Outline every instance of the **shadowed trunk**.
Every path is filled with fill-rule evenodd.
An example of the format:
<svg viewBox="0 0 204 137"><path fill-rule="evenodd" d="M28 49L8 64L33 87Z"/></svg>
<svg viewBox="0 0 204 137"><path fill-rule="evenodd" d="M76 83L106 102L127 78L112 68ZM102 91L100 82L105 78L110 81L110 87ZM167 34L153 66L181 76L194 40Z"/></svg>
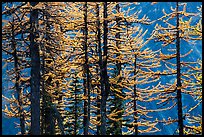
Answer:
<svg viewBox="0 0 204 137"><path fill-rule="evenodd" d="M104 45L103 49L104 51L104 61L102 65L103 65L102 70L102 77L105 77L103 78L103 82L105 85L105 90L103 91L101 91L101 133L102 135L106 135L106 103L109 92L109 84L108 84L109 82L107 72L107 38L108 30L107 26L108 28L108 23L106 19L107 19L107 2L102 3L104 4L104 8L103 15L105 20L104 21L103 28L104 26L104 35L103 39Z"/></svg>
<svg viewBox="0 0 204 137"><path fill-rule="evenodd" d="M85 24L83 32L84 36L84 46L85 58L85 62L84 66L85 66L84 68L86 76L86 80L84 82L84 96L88 98L88 100L84 100L84 135L88 135L88 131L90 116L90 85L89 87L90 80L89 73L88 56L88 47L87 42L88 36L88 32L87 15L87 2L85 2L83 9L84 7L84 26Z"/></svg>
<svg viewBox="0 0 204 137"><path fill-rule="evenodd" d="M36 32L38 24L38 10L36 9L32 10L31 9L30 20L31 27L30 40L30 47L31 65L31 135L40 135L40 63L39 48L36 42L36 38L37 32Z"/></svg>
<svg viewBox="0 0 204 137"><path fill-rule="evenodd" d="M101 44L101 39L100 41L101 37L100 25L100 21L99 12L100 14L99 8L99 4L96 5L96 6L97 26L97 36L98 48L97 52L98 51L99 60L100 74L100 79L101 77L100 82L101 92L104 92L103 83L102 68L102 63L103 65L102 61L102 57ZM97 100L97 108L100 108L100 104L99 93L98 91ZM100 115L100 109L98 109L97 112L97 121L101 121L99 120L101 119L99 115ZM100 135L100 125L97 125L97 135Z"/></svg>
<svg viewBox="0 0 204 137"><path fill-rule="evenodd" d="M134 123L137 123L137 118L136 120L137 115L137 111L136 113L137 109L137 93L136 84L134 84ZM137 73L136 72L137 68L136 70L137 63L136 61L137 59L137 55L135 54L134 70L134 77ZM138 135L138 127L136 124L134 127L134 131L135 135ZM135 76L134 81L136 81L136 77Z"/></svg>
<svg viewBox="0 0 204 137"><path fill-rule="evenodd" d="M178 109L178 121L179 131L179 135L183 135L183 121L182 106L182 102L181 87L181 81L180 66L180 45L179 30L179 14L178 12L179 4L178 1L176 6L177 16L177 22L176 27L177 25L176 40L176 49L177 53L175 54L177 54L176 58L177 62L177 88L180 88L178 89L177 89L177 93Z"/></svg>

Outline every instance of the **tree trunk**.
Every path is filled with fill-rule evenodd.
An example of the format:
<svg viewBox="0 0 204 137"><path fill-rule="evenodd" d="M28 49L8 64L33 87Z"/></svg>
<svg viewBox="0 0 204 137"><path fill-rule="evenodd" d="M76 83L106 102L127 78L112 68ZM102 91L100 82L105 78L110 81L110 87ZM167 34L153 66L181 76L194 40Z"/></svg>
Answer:
<svg viewBox="0 0 204 137"><path fill-rule="evenodd" d="M98 48L97 52L98 50L99 59L100 75L100 79L101 77L100 82L101 92L104 92L103 87L103 82L102 71L101 71L103 67L102 66L103 62L102 64L102 59L101 44L101 39L100 41L101 37L100 25L100 21L99 12L100 14L99 8L99 4L96 5L96 6L97 26L97 36ZM99 93L98 91L97 100L97 108L100 108L100 104ZM99 117L100 113L100 109L98 109L97 112L97 121L100 121L100 115ZM97 135L100 135L100 125L97 125Z"/></svg>
<svg viewBox="0 0 204 137"><path fill-rule="evenodd" d="M105 20L104 21L104 40L103 38L104 44L104 58L105 58L103 63L102 72L103 82L105 85L105 90L103 91L101 91L101 98L102 96L101 101L101 133L102 135L106 135L106 103L109 92L108 76L107 73L107 39L108 29L107 27L108 23L106 19L107 19L107 2L104 2L104 10L103 15Z"/></svg>
<svg viewBox="0 0 204 137"><path fill-rule="evenodd" d="M86 71L86 80L84 84L85 88L84 86L84 96L88 98L88 102L86 99L84 102L84 135L88 135L89 120L90 118L90 89L89 82L90 84L89 79L90 81L89 73L88 56L88 50L87 46L88 48L87 42L88 36L88 32L87 15L87 2L85 2L84 7L84 25L85 25L83 33L84 33L84 44L85 60L85 66L84 70Z"/></svg>
<svg viewBox="0 0 204 137"><path fill-rule="evenodd" d="M40 63L39 48L35 40L36 40L36 36L37 32L36 33L38 22L38 11L39 10L35 9L31 11L30 18L31 29L30 38L30 47L31 65L31 135L40 135Z"/></svg>
<svg viewBox="0 0 204 137"><path fill-rule="evenodd" d="M41 135L44 134L45 124L45 109L46 105L45 90L45 82L43 78L42 81L42 102L41 117L42 117L41 122ZM42 51L43 52L42 63L41 72L42 70L42 76L44 76L45 72L45 46L43 46Z"/></svg>
<svg viewBox="0 0 204 137"><path fill-rule="evenodd" d="M137 117L137 111L136 113L137 109L137 93L136 84L134 84L134 119L134 123L137 123L137 119L135 117ZM136 72L137 61L136 63L137 55L135 54L134 70L134 77L137 73ZM135 135L138 135L138 126L136 125L135 124L134 129ZM136 81L136 77L135 76L134 81Z"/></svg>
<svg viewBox="0 0 204 137"><path fill-rule="evenodd" d="M178 121L179 131L179 135L183 135L183 121L182 106L182 101L181 88L180 90L181 86L181 81L180 66L180 45L179 30L179 15L178 10L179 6L177 1L176 9L177 13L177 27L176 40L177 58L176 56L177 64L177 89L178 87L177 91L177 95L178 107Z"/></svg>

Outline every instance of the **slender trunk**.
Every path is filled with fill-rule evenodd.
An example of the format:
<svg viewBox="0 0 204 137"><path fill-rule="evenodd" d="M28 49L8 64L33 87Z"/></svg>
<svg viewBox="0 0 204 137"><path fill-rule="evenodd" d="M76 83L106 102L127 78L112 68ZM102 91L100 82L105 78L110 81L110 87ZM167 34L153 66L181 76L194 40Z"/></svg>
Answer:
<svg viewBox="0 0 204 137"><path fill-rule="evenodd" d="M107 37L108 29L107 27L108 23L106 19L107 19L107 2L104 2L104 10L103 15L105 20L104 21L104 35L103 39L104 43L104 56L105 58L103 64L102 72L103 82L105 85L105 90L103 91L101 91L101 98L102 96L101 101L101 133L102 135L106 135L106 102L109 92L108 78L107 71Z"/></svg>
<svg viewBox="0 0 204 137"><path fill-rule="evenodd" d="M45 83L44 79L40 79L42 80L42 101L41 116L41 135L45 134L44 133L45 125L45 108L46 104L45 91ZM42 74L41 74L43 78L45 74L45 44L43 44L42 49L42 55L43 53L42 58L42 63L41 68ZM43 16L43 20L47 20L44 18L45 16L44 14Z"/></svg>
<svg viewBox="0 0 204 137"><path fill-rule="evenodd" d="M100 40L101 36L100 25L100 21L99 12L100 14L99 8L99 4L96 5L97 23L97 38L98 46L99 62L99 66L101 71L102 69L102 59L101 46L101 42ZM101 79L100 80L101 92L103 92L103 83L102 74L100 70L100 75ZM99 108L100 108L100 104L99 93L98 91L97 100L97 108ZM100 115L99 117L100 113L100 110L98 109L97 112L97 121L100 121ZM97 135L101 134L100 133L100 125L97 125Z"/></svg>
<svg viewBox="0 0 204 137"><path fill-rule="evenodd" d="M30 18L31 29L30 38L30 47L31 65L31 135L40 135L40 63L39 48L35 40L36 40L36 33L38 22L38 11L39 10L35 9L31 11Z"/></svg>
<svg viewBox="0 0 204 137"><path fill-rule="evenodd" d="M45 82L43 78L42 80L42 106L41 113L42 117L41 122L41 135L45 134L44 133L45 127L45 121L46 123L45 118L45 111L46 103L46 99L45 95L46 97L45 88ZM42 76L46 75L45 74L45 57L46 59L45 54L45 42L42 47L42 54L43 52L42 61L42 67L41 65ZM46 15L42 16L46 18L42 18L47 22L47 20ZM45 35L47 36L47 29Z"/></svg>
<svg viewBox="0 0 204 137"><path fill-rule="evenodd" d="M54 135L55 133L55 120L53 114L54 116L52 109L52 101L50 96L48 95L45 96L46 100L45 113L45 135Z"/></svg>
<svg viewBox="0 0 204 137"><path fill-rule="evenodd" d="M45 133L44 132L45 126L44 128L45 123L44 125L45 121L45 108L46 104L45 91L45 82L43 78L42 80L42 108L41 113L42 117L41 122L41 134ZM44 51L45 53L45 49L43 46L42 50L43 54L42 61L42 67L41 68L42 72L42 76L44 76L45 72L45 55Z"/></svg>
<svg viewBox="0 0 204 137"><path fill-rule="evenodd" d="M59 111L57 108L58 107L54 104L52 104L51 109L51 111L53 116L52 120L53 118L53 124L54 126L51 127L54 129L51 129L51 135L55 135L55 124L55 120L57 120L57 124L61 132L61 135L65 135L64 130L63 120Z"/></svg>
<svg viewBox="0 0 204 137"><path fill-rule="evenodd" d="M137 87L136 86L138 85L134 84L134 89L133 87L134 93L133 108L134 108L134 123L137 123L137 120L135 117L137 117L137 111L136 113L137 109ZM134 59L135 57L134 66L134 77L137 73L137 67L136 69L137 65L137 56L135 53ZM134 134L137 135L138 135L138 125L136 124L134 127ZM126 27L127 25L127 37L128 35L128 26L132 23L126 22L127 23ZM135 76L134 81L136 81L136 77ZM135 50L131 51L134 52L134 51Z"/></svg>
<svg viewBox="0 0 204 137"><path fill-rule="evenodd" d="M118 135L122 135L122 122L121 120L117 122L115 120L114 124L114 128L115 132L114 130L115 133L113 134ZM117 110L121 110L122 108L121 109L122 105L122 101L120 97L117 97L115 94L115 99L114 104L115 102L115 108L117 108ZM118 61L116 61L116 78L119 74L120 76L121 68L121 63ZM116 17L116 23L118 28L120 28L120 18L118 17ZM117 46L119 50L120 48L120 42L117 40L116 41L116 48ZM117 32L115 37L117 38L115 39L121 39L120 38L120 34L121 33ZM116 6L116 10L119 14L120 7L118 3ZM122 113L120 112L116 118L122 118ZM122 88L118 86L114 87L117 88L120 90L122 90ZM120 56L120 53L117 53L116 56L116 58ZM118 83L122 81L119 80L121 80L121 76L118 81Z"/></svg>
<svg viewBox="0 0 204 137"><path fill-rule="evenodd" d="M60 112L65 110L63 109L62 111L61 107L63 104L63 97L62 99L63 95L61 90L60 92L60 84L57 80L56 83L56 88L57 92L56 90L58 96L60 97L56 100L58 100L58 103L56 111L58 112L56 116L57 117L58 127L60 128L61 134L62 135L64 135L64 129L63 120L64 118L62 116L62 112ZM56 118L54 117L53 117L54 119Z"/></svg>
<svg viewBox="0 0 204 137"><path fill-rule="evenodd" d="M75 107L74 111L75 115L74 128L74 135L76 135L77 129L77 117L78 119L77 114L77 82L76 71L75 74L75 81L76 79L75 83L74 88L75 86L74 95L75 99L74 102L75 100L74 109Z"/></svg>
<svg viewBox="0 0 204 137"><path fill-rule="evenodd" d="M87 43L88 35L88 31L87 16L87 2L85 2L84 7L84 21L85 25L84 30L84 43L85 59L85 64L86 78L84 90L85 90L84 92L84 96L88 97L88 102L86 99L84 102L84 135L88 135L89 120L90 118L90 89L89 82L90 84L89 79L90 81L89 72L88 57L88 50L87 52L88 48L86 47L88 47Z"/></svg>
<svg viewBox="0 0 204 137"><path fill-rule="evenodd" d="M137 93L136 84L134 84L134 119L134 123L137 123L137 120L135 117L137 117L137 113L136 110L137 112L136 106L137 108ZM136 69L137 63L136 65L137 61L136 63L137 55L135 55L134 69L134 77L137 73L136 74ZM135 135L138 135L138 128L137 124L134 126L134 131ZM136 81L136 77L135 76L134 81Z"/></svg>
<svg viewBox="0 0 204 137"><path fill-rule="evenodd" d="M45 97L46 101L44 102L46 102L45 107L45 135L54 135L55 133L55 122L54 118L53 114L54 116L52 109L53 105L52 107L52 100L49 94L45 93ZM52 78L48 78L48 80L46 82L46 86L50 85L52 80Z"/></svg>
<svg viewBox="0 0 204 137"><path fill-rule="evenodd" d="M179 6L178 3L179 5L178 1L176 6L177 16L177 26L176 41L177 56L176 61L177 59L177 89L178 87L177 91L177 95L178 107L178 121L179 131L179 135L183 135L183 121L182 106L182 101L181 88L180 90L181 86L181 81L180 66L180 45L179 30L179 15L178 10Z"/></svg>
<svg viewBox="0 0 204 137"><path fill-rule="evenodd" d="M14 60L14 67L16 74L16 81L15 86L18 98L19 108L20 120L21 134L24 135L25 133L25 120L23 112L23 108L22 95L22 90L20 89L19 82L18 82L20 78L20 72L19 72L20 70L18 68L18 62L17 53L17 49L15 41L14 32L14 25L13 23L12 26L12 46L14 53L13 52ZM14 24L14 19L13 18L13 22Z"/></svg>
<svg viewBox="0 0 204 137"><path fill-rule="evenodd" d="M20 119L21 133L23 136L25 133L25 117L23 111L23 104L22 100L23 96L23 89L18 89L21 90L19 92L18 101L19 99L19 103L20 109L19 107Z"/></svg>

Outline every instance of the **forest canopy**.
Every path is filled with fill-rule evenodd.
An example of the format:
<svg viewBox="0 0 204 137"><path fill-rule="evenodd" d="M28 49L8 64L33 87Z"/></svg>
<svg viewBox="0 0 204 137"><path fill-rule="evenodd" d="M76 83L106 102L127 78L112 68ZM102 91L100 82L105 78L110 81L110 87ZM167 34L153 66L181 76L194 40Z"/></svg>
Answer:
<svg viewBox="0 0 204 137"><path fill-rule="evenodd" d="M202 26L202 2L196 2L82 2L2 2L2 127L3 135L13 134L24 135L202 135Z"/></svg>

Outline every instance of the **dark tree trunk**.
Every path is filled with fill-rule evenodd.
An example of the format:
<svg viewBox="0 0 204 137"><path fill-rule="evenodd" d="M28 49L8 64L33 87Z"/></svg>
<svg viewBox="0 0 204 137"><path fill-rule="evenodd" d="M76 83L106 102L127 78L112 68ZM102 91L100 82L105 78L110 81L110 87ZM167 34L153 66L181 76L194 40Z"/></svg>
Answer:
<svg viewBox="0 0 204 137"><path fill-rule="evenodd" d="M46 103L46 99L45 95L46 97L45 87L45 83L44 79L40 79L42 80L42 102L41 115L42 119L41 120L41 135L45 134L44 133L45 127L45 121L46 123L45 118L45 113ZM46 59L45 54L45 44L43 44L42 49L43 56L42 57L42 64L41 66L42 76L46 75L45 74L45 57ZM44 19L47 21L47 18ZM46 33L45 35L47 35ZM45 15L44 16L45 18Z"/></svg>
<svg viewBox="0 0 204 137"><path fill-rule="evenodd" d="M40 135L40 63L39 48L36 42L37 29L38 21L38 11L39 10L35 9L31 11L30 18L31 29L30 38L30 47L31 65L31 135Z"/></svg>
<svg viewBox="0 0 204 137"><path fill-rule="evenodd" d="M85 65L84 69L86 72L85 71L86 77L86 79L84 83L84 96L88 97L88 100L85 100L84 103L84 135L88 135L89 120L90 118L90 89L89 82L90 84L89 79L90 81L89 73L88 56L88 47L87 42L88 36L88 32L87 15L87 2L85 2L84 7L84 32L83 30L84 36L84 46L85 58L85 62L84 66Z"/></svg>
<svg viewBox="0 0 204 137"><path fill-rule="evenodd" d="M137 111L136 113L137 109L137 93L136 84L134 84L134 119L134 123L137 123L137 119L135 117L137 117ZM137 73L136 72L137 61L136 63L137 57L137 55L135 55L134 69L134 77ZM135 135L138 135L138 127L136 124L134 127L134 131ZM135 76L134 81L136 81L136 77Z"/></svg>
<svg viewBox="0 0 204 137"><path fill-rule="evenodd" d="M107 2L104 2L104 10L103 15L105 20L104 21L104 35L103 39L104 43L104 60L102 70L102 77L105 77L103 78L103 82L105 85L105 90L103 91L101 91L101 98L102 96L101 101L101 133L102 135L106 135L106 103L109 92L109 84L108 84L109 82L107 72L107 38L108 30L107 26L108 28L108 23L106 19L107 19Z"/></svg>
<svg viewBox="0 0 204 137"><path fill-rule="evenodd" d="M177 59L177 89L178 87L177 91L177 95L178 107L178 121L179 131L179 135L183 135L183 121L182 106L182 102L181 87L181 79L180 66L181 68L180 63L180 45L179 30L179 15L178 10L179 6L178 3L179 5L178 1L176 6L177 16L177 26L176 41L177 56L176 61Z"/></svg>
<svg viewBox="0 0 204 137"><path fill-rule="evenodd" d="M41 135L44 134L45 124L45 109L46 105L45 90L45 82L43 78L42 81L42 102L41 117L42 115L41 124ZM42 61L42 67L41 68L42 72L42 76L44 76L45 72L45 47L43 46L42 50L43 54Z"/></svg>
<svg viewBox="0 0 204 137"><path fill-rule="evenodd" d="M53 115L54 115L52 109L51 102L52 104L51 99L51 97L47 96L46 95L47 101L46 99L47 103L46 101L45 116L45 123L46 121L45 128L45 135L54 135L55 133L55 121ZM48 102L49 104L50 105L47 104Z"/></svg>
<svg viewBox="0 0 204 137"><path fill-rule="evenodd" d="M100 75L100 79L101 77L100 82L101 92L104 92L103 85L103 80L102 71L101 71L103 67L102 66L103 62L102 64L102 59L101 44L101 39L100 41L101 37L100 24L100 22L99 11L100 13L99 8L99 4L96 5L96 6L97 26L97 34L98 50L99 59ZM100 104L99 93L98 91L97 100L97 108L100 108ZM100 109L98 109L97 112L97 121L100 121L100 115L99 117L100 113ZM100 135L100 127L101 126L97 125L97 135Z"/></svg>
<svg viewBox="0 0 204 137"><path fill-rule="evenodd" d="M25 120L23 112L23 105L22 98L23 94L19 84L20 75L20 71L18 67L18 61L17 52L17 48L15 40L14 28L14 24L13 24L12 25L12 48L14 52L13 51L14 61L14 67L16 74L16 81L15 86L17 94L17 96L19 104L19 108L20 120L21 134L24 135L25 133ZM13 18L13 23L14 23L14 19Z"/></svg>

